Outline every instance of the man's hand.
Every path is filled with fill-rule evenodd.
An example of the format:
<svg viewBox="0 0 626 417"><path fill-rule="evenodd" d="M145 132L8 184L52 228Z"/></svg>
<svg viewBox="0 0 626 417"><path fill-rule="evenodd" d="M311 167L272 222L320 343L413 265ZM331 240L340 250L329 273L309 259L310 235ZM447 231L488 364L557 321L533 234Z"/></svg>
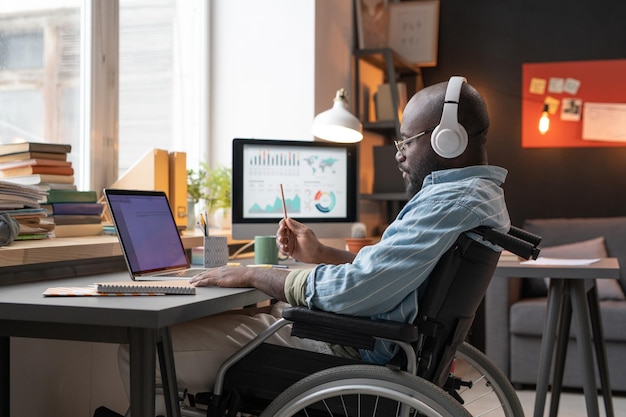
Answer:
<svg viewBox="0 0 626 417"><path fill-rule="evenodd" d="M214 286L236 288L256 288L273 298L280 301L286 301L284 290L286 276L289 274L289 270L285 270L270 268L252 268L241 266L226 266L210 269L192 278L189 282L194 286L198 287L209 286Z"/></svg>
<svg viewBox="0 0 626 417"><path fill-rule="evenodd" d="M292 257L300 262L309 263L319 263L319 253L323 246L311 229L303 224L291 218L286 218L279 221L279 228L277 232L277 244L280 251L284 254Z"/></svg>
<svg viewBox="0 0 626 417"><path fill-rule="evenodd" d="M250 277L246 274L251 270L249 268L237 266L223 266L225 267L212 268L194 277L189 282L196 287L209 286L215 286L237 288L253 287Z"/></svg>
<svg viewBox="0 0 626 417"><path fill-rule="evenodd" d="M286 218L279 221L279 228L277 232L277 244L280 251L284 254L292 257L300 262L314 264L324 263L329 264L336 264L349 263L354 260L355 255L351 252L326 246L319 241L313 230L301 223L291 218Z"/></svg>

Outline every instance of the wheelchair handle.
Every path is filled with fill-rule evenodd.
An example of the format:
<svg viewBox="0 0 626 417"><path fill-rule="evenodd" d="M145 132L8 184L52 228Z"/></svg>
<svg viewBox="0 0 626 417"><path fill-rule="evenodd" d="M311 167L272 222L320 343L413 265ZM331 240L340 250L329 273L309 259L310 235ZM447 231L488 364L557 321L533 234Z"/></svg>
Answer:
<svg viewBox="0 0 626 417"><path fill-rule="evenodd" d="M492 243L501 247L525 259L536 259L540 252L540 248L537 246L541 239L542 238L538 236L517 228L512 227L513 231L510 230L509 233L503 233L490 228L479 228L474 230L481 234L484 238Z"/></svg>

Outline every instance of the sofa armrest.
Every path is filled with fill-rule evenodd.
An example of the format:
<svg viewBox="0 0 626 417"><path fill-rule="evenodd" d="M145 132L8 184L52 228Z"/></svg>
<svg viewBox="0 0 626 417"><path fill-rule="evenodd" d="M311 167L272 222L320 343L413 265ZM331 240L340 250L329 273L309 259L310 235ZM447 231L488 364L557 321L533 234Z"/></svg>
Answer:
<svg viewBox="0 0 626 417"><path fill-rule="evenodd" d="M503 276L499 276L496 270L496 275L492 279L485 296L485 344L487 356L508 376L510 376L510 334L509 323L510 306L521 298L521 279Z"/></svg>

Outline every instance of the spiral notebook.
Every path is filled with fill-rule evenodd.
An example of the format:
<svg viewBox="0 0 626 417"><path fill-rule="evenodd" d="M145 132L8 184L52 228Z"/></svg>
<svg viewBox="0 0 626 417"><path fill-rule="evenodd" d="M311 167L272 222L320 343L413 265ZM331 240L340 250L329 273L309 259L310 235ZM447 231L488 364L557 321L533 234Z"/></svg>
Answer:
<svg viewBox="0 0 626 417"><path fill-rule="evenodd" d="M146 282L136 281L130 281L110 282L96 283L96 291L100 293L110 294L113 293L150 293L173 294L183 294L192 295L196 293L196 288L186 281L178 280L171 280L167 281Z"/></svg>

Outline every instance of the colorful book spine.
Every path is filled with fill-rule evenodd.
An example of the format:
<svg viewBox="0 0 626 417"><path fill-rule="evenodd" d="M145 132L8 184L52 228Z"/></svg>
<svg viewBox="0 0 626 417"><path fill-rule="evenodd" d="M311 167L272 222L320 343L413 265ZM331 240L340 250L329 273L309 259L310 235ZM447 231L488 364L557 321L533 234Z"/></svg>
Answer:
<svg viewBox="0 0 626 417"><path fill-rule="evenodd" d="M82 202L93 203L97 202L97 193L94 191L79 191L69 190L51 189L48 193L46 200L47 203L59 203Z"/></svg>
<svg viewBox="0 0 626 417"><path fill-rule="evenodd" d="M95 215L101 215L103 210L103 205L99 203L85 203L78 202L74 203L51 203L41 204L41 207L45 209L48 215L66 215L70 214Z"/></svg>
<svg viewBox="0 0 626 417"><path fill-rule="evenodd" d="M19 177L23 176L36 174L57 175L63 175L72 176L74 173L74 169L70 166L44 166L34 165L32 166L27 166L0 170L0 177L4 178Z"/></svg>

